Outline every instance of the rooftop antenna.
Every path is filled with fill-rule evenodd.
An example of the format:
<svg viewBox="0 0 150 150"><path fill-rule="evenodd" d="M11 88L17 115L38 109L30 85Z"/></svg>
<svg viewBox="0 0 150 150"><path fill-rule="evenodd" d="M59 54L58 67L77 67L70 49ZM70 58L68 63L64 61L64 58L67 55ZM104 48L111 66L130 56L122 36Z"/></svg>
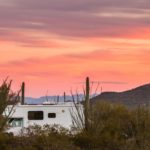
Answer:
<svg viewBox="0 0 150 150"><path fill-rule="evenodd" d="M48 89L45 96L47 103L48 101Z"/></svg>

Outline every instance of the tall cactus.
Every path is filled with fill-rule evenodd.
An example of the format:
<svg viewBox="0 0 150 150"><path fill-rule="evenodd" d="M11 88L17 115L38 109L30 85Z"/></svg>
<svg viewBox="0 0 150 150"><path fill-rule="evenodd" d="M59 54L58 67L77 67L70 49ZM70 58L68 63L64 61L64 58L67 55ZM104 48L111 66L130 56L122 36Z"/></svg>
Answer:
<svg viewBox="0 0 150 150"><path fill-rule="evenodd" d="M24 105L25 101L25 84L26 83L22 82L21 91L21 104Z"/></svg>
<svg viewBox="0 0 150 150"><path fill-rule="evenodd" d="M66 102L66 93L64 91L64 102Z"/></svg>
<svg viewBox="0 0 150 150"><path fill-rule="evenodd" d="M90 93L90 84L89 77L87 77L86 80L86 85L85 98L85 108L84 109L85 113L84 111L85 119L85 130L88 131L89 129L89 112L90 98L89 99Z"/></svg>

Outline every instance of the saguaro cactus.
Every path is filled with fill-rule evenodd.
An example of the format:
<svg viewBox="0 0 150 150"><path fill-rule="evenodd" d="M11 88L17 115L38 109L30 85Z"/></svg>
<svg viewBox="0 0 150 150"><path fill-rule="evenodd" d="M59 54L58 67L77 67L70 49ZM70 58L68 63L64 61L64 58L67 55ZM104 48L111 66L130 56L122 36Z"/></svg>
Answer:
<svg viewBox="0 0 150 150"><path fill-rule="evenodd" d="M89 77L87 77L86 80L86 85L85 98L85 108L84 109L85 113L84 111L85 119L85 130L88 130L89 128L89 104L90 106L89 102L90 104L89 100L90 101L89 97L90 93L90 84Z"/></svg>
<svg viewBox="0 0 150 150"><path fill-rule="evenodd" d="M64 91L64 102L66 102L66 93Z"/></svg>
<svg viewBox="0 0 150 150"><path fill-rule="evenodd" d="M26 83L22 82L21 91L21 104L24 105L25 101L25 84Z"/></svg>

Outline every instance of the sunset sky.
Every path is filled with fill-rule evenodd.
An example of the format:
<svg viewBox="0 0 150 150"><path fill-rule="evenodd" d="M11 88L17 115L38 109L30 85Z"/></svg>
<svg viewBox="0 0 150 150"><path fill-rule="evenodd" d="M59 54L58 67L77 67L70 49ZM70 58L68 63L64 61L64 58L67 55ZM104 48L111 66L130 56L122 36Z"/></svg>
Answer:
<svg viewBox="0 0 150 150"><path fill-rule="evenodd" d="M46 94L51 95L60 95L65 91L69 94L70 89L82 91L82 86L81 82L84 82L86 76L89 76L92 81L99 81L103 91L121 91L133 88L137 86L150 82L150 0L66 0L0 0L0 82L8 76L13 80L13 89L15 90L19 89L22 81L25 81L26 85L26 96L38 97Z"/></svg>

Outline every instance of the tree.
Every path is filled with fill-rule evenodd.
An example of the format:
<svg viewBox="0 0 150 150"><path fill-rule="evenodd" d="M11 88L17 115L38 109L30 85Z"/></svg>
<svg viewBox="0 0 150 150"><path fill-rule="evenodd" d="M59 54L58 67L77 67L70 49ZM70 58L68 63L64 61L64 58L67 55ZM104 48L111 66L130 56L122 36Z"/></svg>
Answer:
<svg viewBox="0 0 150 150"><path fill-rule="evenodd" d="M17 102L19 102L20 96L19 98L19 93L21 92L14 93L11 89L12 80L8 81L8 79L7 79L5 80L4 80L0 87L0 132L1 132L5 129L7 122L9 118L12 113L13 109ZM9 104L9 108L8 106Z"/></svg>

